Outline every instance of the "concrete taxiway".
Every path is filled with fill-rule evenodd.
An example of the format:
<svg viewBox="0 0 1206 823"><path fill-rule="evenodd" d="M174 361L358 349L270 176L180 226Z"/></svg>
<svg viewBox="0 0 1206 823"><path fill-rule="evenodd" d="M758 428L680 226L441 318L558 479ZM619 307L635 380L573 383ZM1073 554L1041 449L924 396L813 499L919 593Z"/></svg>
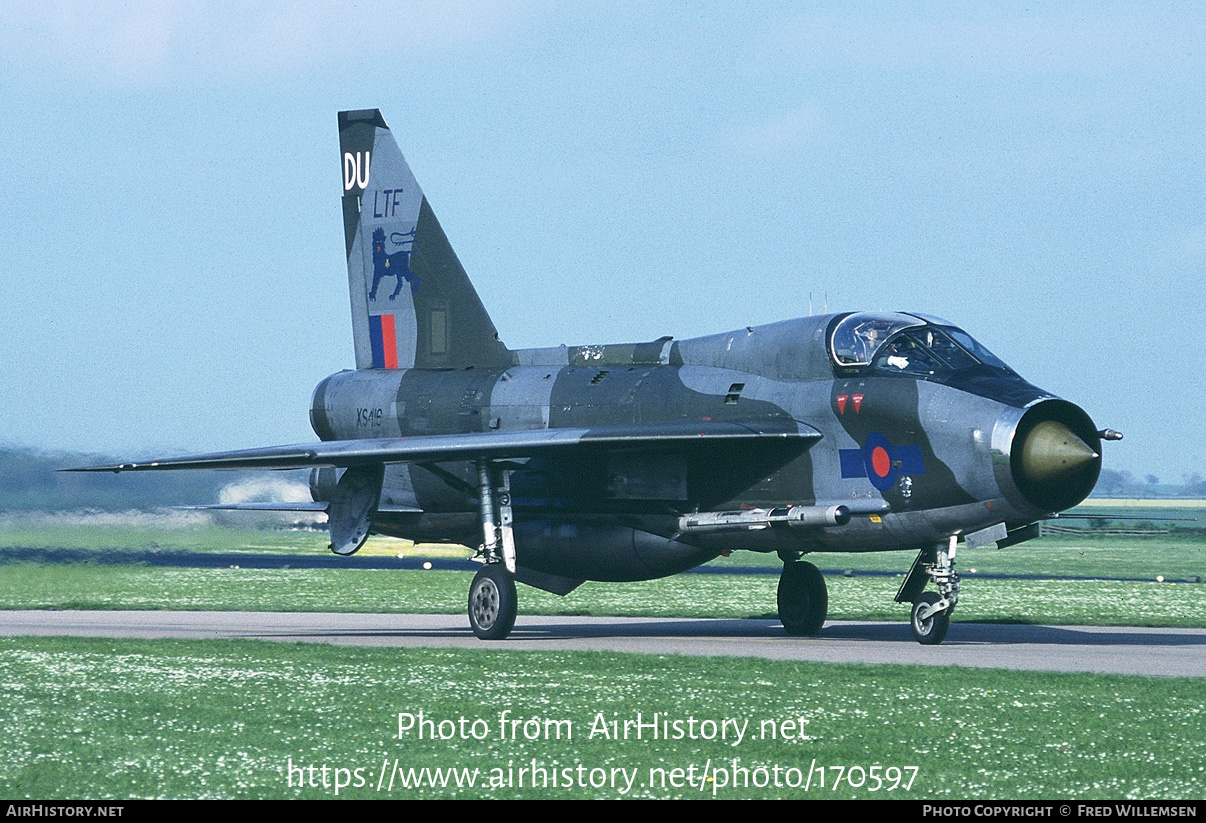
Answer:
<svg viewBox="0 0 1206 823"><path fill-rule="evenodd" d="M0 635L150 638L227 638L369 646L470 648L482 650L570 651L576 650L663 654L710 655L821 662L964 666L982 668L1190 677L1206 677L1206 629L1134 628L953 623L945 644L926 648L914 642L906 623L841 621L827 623L818 638L788 638L777 621L766 619L714 619L521 616L509 640L483 643L470 634L464 615L176 611L1 611Z"/></svg>

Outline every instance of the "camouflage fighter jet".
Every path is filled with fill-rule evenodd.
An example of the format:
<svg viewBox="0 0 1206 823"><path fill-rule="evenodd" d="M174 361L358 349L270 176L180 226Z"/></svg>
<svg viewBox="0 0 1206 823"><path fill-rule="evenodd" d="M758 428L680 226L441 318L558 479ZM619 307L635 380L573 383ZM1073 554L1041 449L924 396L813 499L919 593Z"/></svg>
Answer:
<svg viewBox="0 0 1206 823"><path fill-rule="evenodd" d="M371 533L479 545L480 568L470 586L467 616L480 639L505 639L517 615L516 581L564 596L585 581L642 581L683 572L730 551L776 552L784 564L778 587L778 613L789 635L815 635L825 622L828 599L824 576L801 556L811 552L910 551L917 556L895 599L912 605L912 631L921 644L941 643L959 597L956 545L1014 544L1038 536L1040 520L1082 501L1101 471L1100 442L1121 435L1097 428L1083 410L1028 383L967 333L942 319L914 313L856 313L806 317L689 340L515 350L505 347L379 111L339 113L343 211L357 367L323 379L313 393L309 419L320 442L97 467L84 470L309 469L313 504L277 506L327 512L333 552L353 555Z"/></svg>

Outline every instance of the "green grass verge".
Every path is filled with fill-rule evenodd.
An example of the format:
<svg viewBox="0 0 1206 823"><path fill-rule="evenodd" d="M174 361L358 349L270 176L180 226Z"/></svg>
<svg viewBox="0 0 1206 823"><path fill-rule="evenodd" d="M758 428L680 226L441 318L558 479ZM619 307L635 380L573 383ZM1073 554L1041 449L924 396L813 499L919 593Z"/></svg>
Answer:
<svg viewBox="0 0 1206 823"><path fill-rule="evenodd" d="M1061 535L1046 537L1003 549L992 547L973 549L959 548L956 565L962 574L973 568L980 574L1033 574L1057 576L1089 576L1138 578L1154 580L1158 574L1168 578L1206 577L1206 539L1168 535L1138 536L1096 536ZM884 552L880 553L812 553L806 559L824 569L844 570L907 571L913 560L912 553ZM711 563L717 566L780 566L781 562L776 555L736 552L727 558L718 558Z"/></svg>
<svg viewBox="0 0 1206 823"><path fill-rule="evenodd" d="M104 523L11 518L0 521L0 548L67 549L116 554L152 551L171 552L326 555L329 538L325 532L241 528L210 524L183 523L147 514L146 521ZM979 573L1156 578L1199 576L1206 579L1206 538L1198 533L1177 533L1124 536L1098 535L1052 535L1005 549L987 548L959 551L958 563L961 570L975 568ZM905 572L914 558L907 552L815 553L808 559L822 568ZM470 550L457 546L415 545L407 541L374 536L358 556L406 554L424 556L468 556ZM737 551L729 557L711 561L716 566L780 566L776 555Z"/></svg>
<svg viewBox="0 0 1206 823"><path fill-rule="evenodd" d="M187 551L192 552L305 553L325 553L330 540L326 531L243 528L196 521L183 516L140 514L129 515L63 516L10 516L0 521L0 548L13 547L42 549L57 548L103 552Z"/></svg>
<svg viewBox="0 0 1206 823"><path fill-rule="evenodd" d="M143 641L19 638L0 640L0 717L6 757L0 758L0 795L12 799L170 797L193 798L334 797L335 767L366 785L341 789L339 797L618 797L618 788L543 787L518 789L518 769L535 764L578 782L624 769L636 777L628 797L776 797L983 798L1201 798L1206 791L1206 681L934 668L847 666L755 660L604 654L350 648L234 641ZM742 742L696 739L609 739L589 734L595 720L635 720L638 713L683 723L748 721ZM384 763L407 769L478 769L478 786L409 789L375 790ZM398 713L420 713L430 720L474 723L487 739L420 740L413 730L398 738ZM499 714L505 709L517 720L563 721L563 739L500 739ZM329 788L289 785L289 761L296 767L327 766ZM912 785L872 791L872 774L916 766ZM672 770L694 768L696 788L670 786ZM785 784L800 781L813 766L826 768L824 789L814 769L809 792ZM699 789L700 772L707 763L727 772ZM750 786L733 785L733 761L749 772ZM845 779L834 789L839 766L864 786L855 789ZM786 725L787 738L763 739L759 733Z"/></svg>
<svg viewBox="0 0 1206 823"><path fill-rule="evenodd" d="M463 613L466 604L470 572L382 570L298 570L200 569L138 566L12 564L0 566L0 609L145 609ZM1059 624L1206 627L1206 585L1070 581L987 580L967 578L954 620ZM587 583L564 598L520 586L520 614L577 615L732 617L774 617L777 581L774 575L682 575L643 583ZM908 607L893 602L899 578L827 577L830 595L830 619L908 619Z"/></svg>

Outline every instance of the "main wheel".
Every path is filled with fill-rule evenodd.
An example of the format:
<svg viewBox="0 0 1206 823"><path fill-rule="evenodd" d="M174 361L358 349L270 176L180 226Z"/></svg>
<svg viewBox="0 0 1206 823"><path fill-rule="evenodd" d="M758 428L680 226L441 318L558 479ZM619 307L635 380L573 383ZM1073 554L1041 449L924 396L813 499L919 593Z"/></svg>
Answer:
<svg viewBox="0 0 1206 823"><path fill-rule="evenodd" d="M477 572L471 584L468 600L468 616L472 630L480 640L498 640L506 638L513 628L517 613L517 595L514 580L499 563L486 564Z"/></svg>
<svg viewBox="0 0 1206 823"><path fill-rule="evenodd" d="M937 645L942 643L948 632L950 623L950 609L931 615L924 619L919 618L919 611L922 606L932 606L942 600L935 592L923 592L914 603L910 623L913 635L918 642L924 645Z"/></svg>
<svg viewBox="0 0 1206 823"><path fill-rule="evenodd" d="M823 576L817 567L810 563L801 561L785 563L778 586L777 601L779 617L787 633L794 636L812 636L819 633L825 621L828 604L827 588Z"/></svg>

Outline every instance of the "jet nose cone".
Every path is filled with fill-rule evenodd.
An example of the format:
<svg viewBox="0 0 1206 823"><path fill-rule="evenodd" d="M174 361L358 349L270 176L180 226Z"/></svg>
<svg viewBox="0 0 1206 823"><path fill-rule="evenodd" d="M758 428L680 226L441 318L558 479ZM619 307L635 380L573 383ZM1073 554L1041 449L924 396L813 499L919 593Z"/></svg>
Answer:
<svg viewBox="0 0 1206 823"><path fill-rule="evenodd" d="M1002 415L1000 430L1000 452L1008 454L1008 469L997 476L1007 494L1018 493L1028 508L1046 513L1062 511L1077 504L1087 496L1097 481L1101 469L1100 440L1096 428L1087 414L1076 405L1052 397L1021 411L1021 416Z"/></svg>
<svg viewBox="0 0 1206 823"><path fill-rule="evenodd" d="M1092 461L1098 460L1100 456L1067 426L1055 420L1047 420L1036 425L1025 438L1021 452L1021 470L1026 480L1032 483L1048 483L1076 473Z"/></svg>

